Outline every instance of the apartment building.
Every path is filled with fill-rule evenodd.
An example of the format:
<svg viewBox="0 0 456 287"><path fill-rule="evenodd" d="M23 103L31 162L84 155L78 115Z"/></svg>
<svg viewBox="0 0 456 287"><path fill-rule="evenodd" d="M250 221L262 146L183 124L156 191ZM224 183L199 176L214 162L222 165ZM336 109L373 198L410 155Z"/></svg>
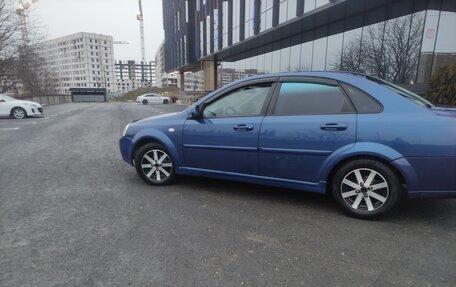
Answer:
<svg viewBox="0 0 456 287"><path fill-rule="evenodd" d="M115 70L117 85L117 91L126 92L142 87L151 87L156 85L156 64L154 61L137 63L132 60L127 61L119 61L115 62Z"/></svg>
<svg viewBox="0 0 456 287"><path fill-rule="evenodd" d="M200 92L204 91L204 75L202 71L197 71L199 72L187 73L185 74L184 87L184 91L187 92Z"/></svg>
<svg viewBox="0 0 456 287"><path fill-rule="evenodd" d="M156 71L156 86L159 87L180 87L180 84L179 73L171 73L173 72L167 73L165 70L165 58L166 56L164 43L162 43L159 48L155 55Z"/></svg>
<svg viewBox="0 0 456 287"><path fill-rule="evenodd" d="M41 54L47 61L56 80L56 93L63 94L70 94L70 88L106 88L107 92L112 92L117 89L114 62L113 37L99 34L81 32L43 42L43 48Z"/></svg>

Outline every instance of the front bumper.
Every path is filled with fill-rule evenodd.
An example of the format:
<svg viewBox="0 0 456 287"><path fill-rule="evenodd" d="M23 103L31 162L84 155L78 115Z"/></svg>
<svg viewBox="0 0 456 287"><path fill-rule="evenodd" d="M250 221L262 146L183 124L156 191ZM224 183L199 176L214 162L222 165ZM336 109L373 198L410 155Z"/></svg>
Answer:
<svg viewBox="0 0 456 287"><path fill-rule="evenodd" d="M43 107L27 107L26 112L27 112L27 116L32 117L36 117L43 116L44 112L44 111Z"/></svg>
<svg viewBox="0 0 456 287"><path fill-rule="evenodd" d="M119 141L119 146L122 158L125 161L131 165L133 165L133 157L132 159L133 154L133 150L134 146L131 138L124 136Z"/></svg>

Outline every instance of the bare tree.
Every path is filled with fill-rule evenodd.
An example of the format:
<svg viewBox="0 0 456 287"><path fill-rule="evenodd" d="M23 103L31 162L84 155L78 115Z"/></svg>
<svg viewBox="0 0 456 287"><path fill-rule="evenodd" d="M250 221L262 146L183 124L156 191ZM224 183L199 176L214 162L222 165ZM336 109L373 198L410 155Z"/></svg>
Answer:
<svg viewBox="0 0 456 287"><path fill-rule="evenodd" d="M394 19L379 25L376 25L364 28L363 34L353 38L348 42L344 44L343 51L340 56L340 61L334 67L339 70L358 72L364 73L399 83L405 83L414 79L418 63L423 30L423 16L413 14L411 15Z"/></svg>
<svg viewBox="0 0 456 287"><path fill-rule="evenodd" d="M11 1L4 0L0 0L0 93L14 89L18 83L17 72L15 68L18 58L18 40L20 39L18 27L18 22L15 16L12 8Z"/></svg>
<svg viewBox="0 0 456 287"><path fill-rule="evenodd" d="M42 48L41 44L37 43L32 45L25 45L21 46L19 54L19 60L17 66L20 80L23 89L23 93L30 96L41 96L53 94L55 93L55 80L52 74L49 66L45 58L40 55Z"/></svg>
<svg viewBox="0 0 456 287"><path fill-rule="evenodd" d="M12 92L17 95L38 96L55 93L55 82L50 71L49 66L44 58L40 54L44 38L39 27L35 23L28 21L28 36L22 38L19 18L16 14L11 1L5 0L0 0L0 92Z"/></svg>

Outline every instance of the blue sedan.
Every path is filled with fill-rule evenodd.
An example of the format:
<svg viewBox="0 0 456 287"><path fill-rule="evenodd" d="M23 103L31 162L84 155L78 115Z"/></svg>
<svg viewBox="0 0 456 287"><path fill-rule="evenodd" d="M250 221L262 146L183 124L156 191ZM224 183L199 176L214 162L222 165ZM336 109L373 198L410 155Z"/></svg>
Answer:
<svg viewBox="0 0 456 287"><path fill-rule="evenodd" d="M182 112L153 117L127 124L120 140L120 148L123 159L135 167L138 174L145 182L154 185L169 185L178 174L212 177L295 189L319 193L331 193L344 211L357 218L374 218L393 212L403 197L416 198L456 197L456 109L436 107L424 99L402 88L385 81L365 75L337 72L302 72L256 76L230 84L208 95Z"/></svg>

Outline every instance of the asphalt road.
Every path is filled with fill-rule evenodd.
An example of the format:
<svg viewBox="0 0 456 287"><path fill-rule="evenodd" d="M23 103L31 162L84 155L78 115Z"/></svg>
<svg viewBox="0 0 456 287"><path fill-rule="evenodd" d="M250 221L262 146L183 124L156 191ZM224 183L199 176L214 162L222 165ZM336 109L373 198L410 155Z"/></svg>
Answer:
<svg viewBox="0 0 456 287"><path fill-rule="evenodd" d="M83 103L47 107L45 118L21 120L0 119L0 286L318 286L454 286L456 282L456 200L434 200L406 201L392 217L379 221L363 221L344 216L329 197L275 188L199 178L181 178L175 185L164 187L151 187L140 180L132 167L121 160L118 148L118 139L125 124L134 119L184 109L180 105L146 106L133 103L109 103L97 104Z"/></svg>

